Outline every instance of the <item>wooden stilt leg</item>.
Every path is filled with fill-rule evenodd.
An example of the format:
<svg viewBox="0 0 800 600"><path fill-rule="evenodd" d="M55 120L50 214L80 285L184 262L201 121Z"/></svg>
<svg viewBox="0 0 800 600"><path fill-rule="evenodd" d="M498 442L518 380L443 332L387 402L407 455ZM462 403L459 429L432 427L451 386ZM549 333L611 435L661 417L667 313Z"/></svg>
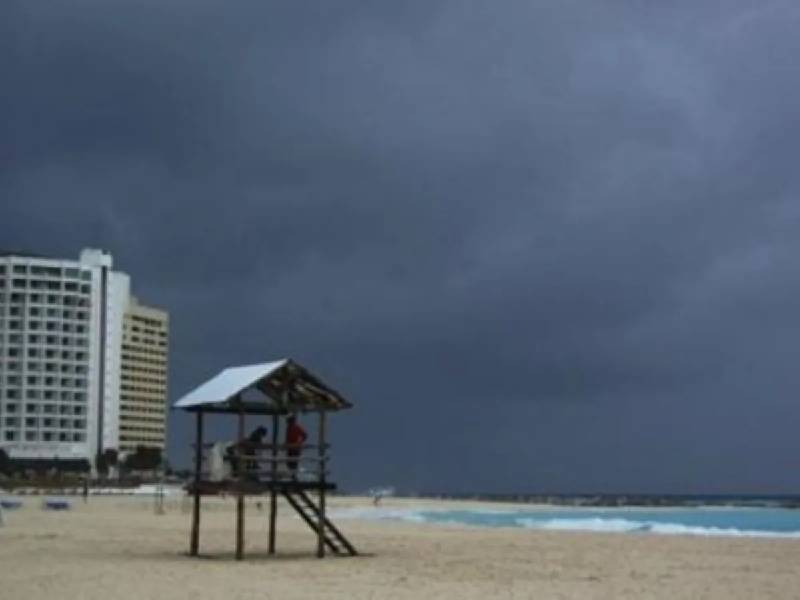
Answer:
<svg viewBox="0 0 800 600"><path fill-rule="evenodd" d="M195 459L194 490L194 497L191 534L190 543L190 556L197 556L199 551L200 508L201 510L200 489L202 456L203 436L203 416L202 411L198 411L196 418L196 436Z"/></svg>
<svg viewBox="0 0 800 600"><path fill-rule="evenodd" d="M270 493L269 537L268 542L268 554L275 554L276 540L277 497L277 491L273 488ZM274 485L276 474L277 464L275 460L277 456L277 446L279 437L278 430L279 421L277 415L273 415L272 424L272 429L273 433L272 438L272 480Z"/></svg>
<svg viewBox="0 0 800 600"><path fill-rule="evenodd" d="M237 498L236 517L236 560L243 560L244 550L244 497L240 491Z"/></svg>
<svg viewBox="0 0 800 600"><path fill-rule="evenodd" d="M317 557L322 559L325 555L325 535L324 531L325 523L325 472L326 468L325 461L325 412L321 411L319 414L319 429L318 433L319 443L319 482L320 486L319 491L319 509L318 530Z"/></svg>
<svg viewBox="0 0 800 600"><path fill-rule="evenodd" d="M241 442L244 441L244 412L240 410L239 417L239 437L240 447L238 461L239 468L237 497L236 508L236 560L242 560L244 553L244 496L242 488L246 476L247 466L246 459L247 454L241 450Z"/></svg>

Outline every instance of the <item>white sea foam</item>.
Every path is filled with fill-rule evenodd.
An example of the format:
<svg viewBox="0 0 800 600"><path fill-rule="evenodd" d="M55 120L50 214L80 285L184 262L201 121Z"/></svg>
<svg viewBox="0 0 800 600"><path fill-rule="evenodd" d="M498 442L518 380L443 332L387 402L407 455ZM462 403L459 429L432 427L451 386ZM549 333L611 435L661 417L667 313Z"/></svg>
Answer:
<svg viewBox="0 0 800 600"><path fill-rule="evenodd" d="M641 533L645 534L744 537L787 538L800 538L800 531L788 531L788 532L708 526L687 525L670 521L638 520L615 516L567 517L531 516L523 511L516 512L512 511L480 510L461 511L376 508L346 508L333 512L332 517L339 519L349 519L427 523L439 525L448 525L502 527L518 527L533 530L600 532L619 533ZM497 519L498 515L506 518Z"/></svg>
<svg viewBox="0 0 800 600"><path fill-rule="evenodd" d="M779 532L730 528L691 526L676 523L648 521L644 522L620 518L609 518L541 519L521 518L516 520L520 526L531 529L573 531L615 532L622 533L652 533L666 535L723 536L742 537L777 537L800 538L800 532Z"/></svg>

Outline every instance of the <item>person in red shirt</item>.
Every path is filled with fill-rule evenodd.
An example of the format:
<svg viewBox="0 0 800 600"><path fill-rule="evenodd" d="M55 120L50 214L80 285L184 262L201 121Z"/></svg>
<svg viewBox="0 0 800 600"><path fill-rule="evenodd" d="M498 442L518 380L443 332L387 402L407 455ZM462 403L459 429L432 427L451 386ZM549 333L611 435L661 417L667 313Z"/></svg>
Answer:
<svg viewBox="0 0 800 600"><path fill-rule="evenodd" d="M287 457L290 457L287 461L287 467L295 478L299 461L290 459L299 457L302 449L301 447L308 437L306 432L298 422L296 416L292 414L287 417L287 421L286 438L285 442L287 447Z"/></svg>

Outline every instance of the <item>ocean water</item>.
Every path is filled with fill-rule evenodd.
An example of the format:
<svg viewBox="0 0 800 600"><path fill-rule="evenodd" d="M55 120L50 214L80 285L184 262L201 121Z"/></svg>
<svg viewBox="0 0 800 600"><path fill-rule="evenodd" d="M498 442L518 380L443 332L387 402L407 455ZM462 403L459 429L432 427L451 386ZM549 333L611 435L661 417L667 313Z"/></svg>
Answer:
<svg viewBox="0 0 800 600"><path fill-rule="evenodd" d="M591 531L641 534L766 537L785 537L800 538L800 510L772 508L699 507L679 508L577 508L557 507L541 509L495 510L462 510L394 509L374 507L334 511L332 516L339 519L385 520L460 526L520 528L536 530Z"/></svg>

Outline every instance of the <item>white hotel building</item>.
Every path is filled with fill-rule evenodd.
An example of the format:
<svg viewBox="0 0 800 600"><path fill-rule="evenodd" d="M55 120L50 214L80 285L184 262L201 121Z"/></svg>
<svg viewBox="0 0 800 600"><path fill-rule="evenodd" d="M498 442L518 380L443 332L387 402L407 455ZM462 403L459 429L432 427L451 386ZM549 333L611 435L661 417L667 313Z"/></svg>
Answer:
<svg viewBox="0 0 800 600"><path fill-rule="evenodd" d="M130 294L130 279L127 274L112 270L112 256L100 250L84 249L78 260L64 260L13 253L0 253L0 445L13 460L23 464L55 460L93 463L98 452L120 449L121 388L121 375L126 367L123 363L123 330L129 310L141 310ZM155 398L151 404L156 407L155 416L161 419L160 436L150 434L144 444L163 448L166 411L166 356L167 352L166 313L159 311L164 317L163 331L153 343L160 351L160 371L163 375L162 395ZM129 449L136 445L129 439L126 445ZM149 410L149 421L153 420L153 410Z"/></svg>

